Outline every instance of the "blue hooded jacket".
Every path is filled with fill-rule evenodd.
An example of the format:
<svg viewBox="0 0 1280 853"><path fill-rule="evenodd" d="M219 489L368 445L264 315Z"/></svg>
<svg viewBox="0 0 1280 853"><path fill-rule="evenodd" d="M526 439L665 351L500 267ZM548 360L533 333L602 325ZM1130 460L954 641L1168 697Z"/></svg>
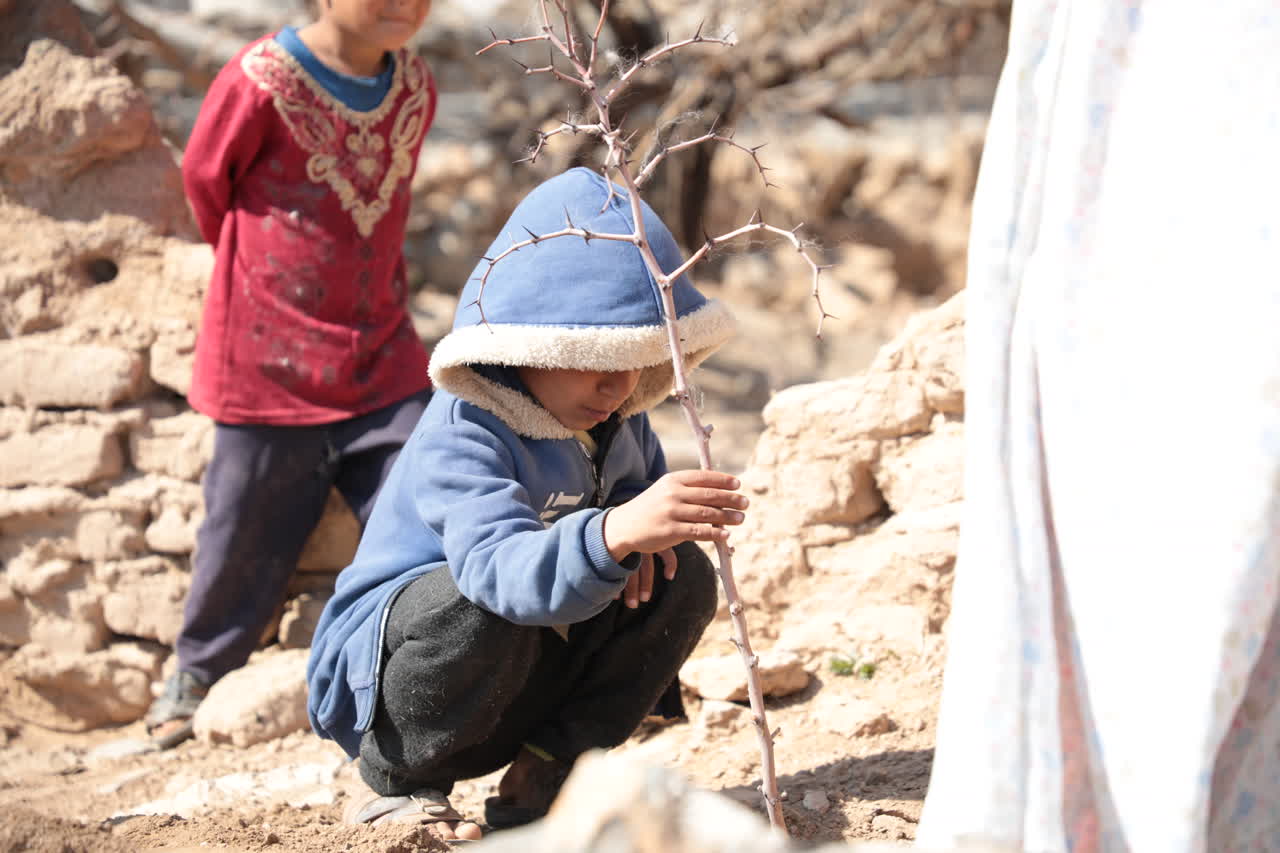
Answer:
<svg viewBox="0 0 1280 853"><path fill-rule="evenodd" d="M666 472L662 450L645 413L670 393L672 373L659 289L633 243L562 236L520 249L496 263L477 301L488 260L481 261L463 291L452 331L433 351L430 371L437 392L385 481L352 564L341 573L315 633L308 668L308 709L313 728L354 756L373 718L386 618L396 594L421 574L448 567L467 599L502 618L524 625L566 625L589 619L610 605L634 567L621 565L609 555L602 534L605 511L639 494ZM487 254L492 258L517 242L565 228L567 219L594 233L628 234L634 229L626 194L589 169L573 169L539 185L520 203ZM643 369L637 387L605 429L595 458L520 385L514 366L610 371ZM696 366L733 333L732 317L719 302L705 299L683 276L672 284L687 365ZM642 206L648 240L665 272L681 264L681 255L668 229L647 205Z"/></svg>

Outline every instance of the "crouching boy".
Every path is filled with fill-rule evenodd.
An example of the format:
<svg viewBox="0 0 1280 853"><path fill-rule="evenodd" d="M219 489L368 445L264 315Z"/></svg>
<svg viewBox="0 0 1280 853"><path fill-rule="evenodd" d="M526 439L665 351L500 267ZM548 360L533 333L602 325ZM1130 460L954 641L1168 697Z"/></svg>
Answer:
<svg viewBox="0 0 1280 853"><path fill-rule="evenodd" d="M483 260L464 290L452 332L435 348L430 370L437 392L386 480L351 566L344 570L318 627L308 668L310 717L315 730L360 758L360 773L372 791L347 811L355 821L432 821L441 837L478 838L480 828L463 820L446 799L456 780L477 777L511 764L484 811L490 827L514 826L544 815L576 757L588 749L613 747L627 739L673 679L715 612L716 583L711 563L693 542L724 540L724 526L740 524L747 504L735 477L712 471L667 472L662 449L645 413L670 392L672 369L658 288L632 243L561 236L520 250L498 261L480 292ZM492 257L518 240L563 229L566 218L595 233L631 233L634 224L628 199L591 170L574 169L540 185L518 206L489 252ZM703 298L683 276L672 286L687 360L695 366L732 335L733 321L721 303ZM681 258L670 232L647 205L642 205L648 239L663 269L674 270Z"/></svg>

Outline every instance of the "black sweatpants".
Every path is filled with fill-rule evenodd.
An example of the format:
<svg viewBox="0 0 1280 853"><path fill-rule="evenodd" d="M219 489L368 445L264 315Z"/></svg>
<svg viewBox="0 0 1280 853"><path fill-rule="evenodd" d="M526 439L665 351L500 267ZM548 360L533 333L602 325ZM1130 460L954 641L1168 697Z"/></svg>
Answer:
<svg viewBox="0 0 1280 853"><path fill-rule="evenodd" d="M205 518L198 531L183 624L176 642L179 667L210 684L245 663L282 600L305 543L321 516L331 487L336 485L363 526L367 522L378 490L429 401L429 390L368 414L329 424L310 426L216 425L214 453L204 477Z"/></svg>
<svg viewBox="0 0 1280 853"><path fill-rule="evenodd" d="M426 786L449 792L456 780L483 776L511 762L523 743L534 744L567 764L589 749L614 747L628 738L676 676L716 611L717 583L712 563L694 543L677 546L678 573L669 583L657 569L652 599L634 611L615 601L593 619L570 626L567 642L551 628L519 626L485 611L462 596L448 569L435 570L409 584L393 603L386 626L383 670L374 722L361 741L360 768L364 780L380 795L404 795Z"/></svg>

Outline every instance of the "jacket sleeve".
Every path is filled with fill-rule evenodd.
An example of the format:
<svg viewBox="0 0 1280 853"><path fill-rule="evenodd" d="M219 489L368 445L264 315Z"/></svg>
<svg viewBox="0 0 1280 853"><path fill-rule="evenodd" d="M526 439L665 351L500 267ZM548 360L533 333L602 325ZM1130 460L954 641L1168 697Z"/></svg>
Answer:
<svg viewBox="0 0 1280 853"><path fill-rule="evenodd" d="M568 624L583 621L602 611L622 588L630 572L610 557L602 536L604 509L586 509L571 513L545 529L516 475L513 456L498 436L472 422L455 422L434 427L437 431L415 460L415 502L420 518L441 540L447 562L462 594L477 605L509 621L524 625Z"/></svg>
<svg viewBox="0 0 1280 853"><path fill-rule="evenodd" d="M240 69L238 57L219 73L205 96L182 159L182 172L185 191L201 233L206 241L216 247L224 218L231 205L236 181L241 177L261 149L272 118L273 104Z"/></svg>

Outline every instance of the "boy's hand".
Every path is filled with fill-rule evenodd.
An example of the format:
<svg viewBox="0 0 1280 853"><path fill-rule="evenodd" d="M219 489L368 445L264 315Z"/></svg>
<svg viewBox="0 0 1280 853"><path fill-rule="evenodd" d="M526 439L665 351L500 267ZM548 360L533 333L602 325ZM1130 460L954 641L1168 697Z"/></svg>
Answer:
<svg viewBox="0 0 1280 853"><path fill-rule="evenodd" d="M628 578L624 589L614 598L621 598L627 608L636 609L640 603L649 601L652 593L653 579L654 555L642 554L639 568ZM673 549L666 549L658 553L663 562L665 578L669 581L674 579L678 566L676 554Z"/></svg>
<svg viewBox="0 0 1280 853"><path fill-rule="evenodd" d="M606 547L615 560L621 560L631 553L652 554L671 548L684 541L725 541L729 534L722 526L741 524L749 501L735 490L741 486L737 478L720 472L695 469L668 473L632 500L611 509L605 517L603 534Z"/></svg>

